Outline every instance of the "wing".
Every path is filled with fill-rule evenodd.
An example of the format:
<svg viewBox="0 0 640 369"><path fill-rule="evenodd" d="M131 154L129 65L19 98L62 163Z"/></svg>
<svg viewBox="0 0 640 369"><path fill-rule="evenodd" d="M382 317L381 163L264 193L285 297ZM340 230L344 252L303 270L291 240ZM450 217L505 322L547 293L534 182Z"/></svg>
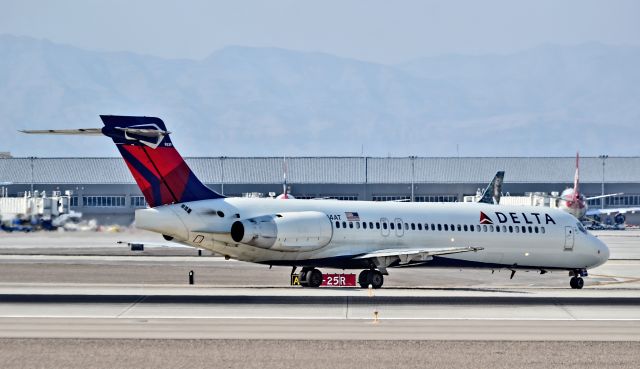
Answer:
<svg viewBox="0 0 640 369"><path fill-rule="evenodd" d="M640 207L630 207L628 208L616 208L594 209L590 209L587 211L586 216L603 215L619 214L632 213L640 212Z"/></svg>
<svg viewBox="0 0 640 369"><path fill-rule="evenodd" d="M432 256L469 252L476 252L484 249L481 247L454 247L434 248L416 248L394 249L387 249L379 250L362 255L356 256L355 259L375 259L383 264L382 266L387 266L399 259L401 265L407 264L414 260L421 261L425 261L430 260Z"/></svg>
<svg viewBox="0 0 640 369"><path fill-rule="evenodd" d="M610 197L623 195L625 193L616 193L614 194L610 194L595 196L590 197L586 197L585 200L591 200L605 198Z"/></svg>
<svg viewBox="0 0 640 369"><path fill-rule="evenodd" d="M163 243L159 242L137 241L117 241L116 244L125 244L130 247L140 245L144 247L171 248L183 248L196 249L196 247L191 246L184 244L173 242L169 242Z"/></svg>

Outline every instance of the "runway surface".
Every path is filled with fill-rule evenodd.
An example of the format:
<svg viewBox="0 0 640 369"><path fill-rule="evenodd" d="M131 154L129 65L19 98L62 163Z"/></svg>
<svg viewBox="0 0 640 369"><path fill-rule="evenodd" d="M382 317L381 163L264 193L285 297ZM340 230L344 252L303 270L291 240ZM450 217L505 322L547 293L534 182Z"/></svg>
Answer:
<svg viewBox="0 0 640 369"><path fill-rule="evenodd" d="M157 241L151 234L66 234L0 235L0 360L5 368L33 368L44 362L49 367L80 368L143 367L162 368L216 366L234 368L277 366L352 368L424 367L427 362L433 367L492 367L497 368L561 366L571 368L637 367L640 357L640 232L603 233L615 259L590 272L583 290L570 290L566 273L517 272L512 280L508 271L408 268L391 269L383 289L372 291L356 288L331 288L309 289L288 286L291 268L265 266L233 261L187 249L148 248L140 254L114 242L121 239ZM188 271L195 271L195 285L187 284ZM325 272L343 272L324 268Z"/></svg>

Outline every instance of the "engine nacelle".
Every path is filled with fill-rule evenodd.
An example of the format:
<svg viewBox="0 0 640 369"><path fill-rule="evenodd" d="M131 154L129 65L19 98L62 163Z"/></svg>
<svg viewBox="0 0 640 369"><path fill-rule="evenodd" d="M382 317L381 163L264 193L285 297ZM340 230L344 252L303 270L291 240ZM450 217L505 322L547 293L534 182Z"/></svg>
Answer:
<svg viewBox="0 0 640 369"><path fill-rule="evenodd" d="M302 212L287 212L247 219L234 222L231 228L231 237L236 242L250 245L262 248L280 251L310 251L326 246L331 240L333 231L331 223L325 213L314 211L304 211Z"/></svg>

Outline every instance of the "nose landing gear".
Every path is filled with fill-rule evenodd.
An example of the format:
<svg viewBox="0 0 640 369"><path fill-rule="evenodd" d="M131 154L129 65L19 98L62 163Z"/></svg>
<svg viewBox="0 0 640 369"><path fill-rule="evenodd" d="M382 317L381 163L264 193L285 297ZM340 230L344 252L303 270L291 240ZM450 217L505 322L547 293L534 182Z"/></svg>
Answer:
<svg viewBox="0 0 640 369"><path fill-rule="evenodd" d="M572 278L570 280L570 285L572 289L582 289L584 285L584 281L582 277L584 276L588 276L588 273L586 269L581 269L583 270L574 270L569 272L569 274Z"/></svg>
<svg viewBox="0 0 640 369"><path fill-rule="evenodd" d="M369 285L376 289L381 288L384 282L384 278L382 273L377 270L372 269L370 270L364 270L359 274L358 281L359 285L363 288L368 288Z"/></svg>
<svg viewBox="0 0 640 369"><path fill-rule="evenodd" d="M570 285L572 289L582 289L584 285L584 280L580 277L575 277L575 276L570 279Z"/></svg>

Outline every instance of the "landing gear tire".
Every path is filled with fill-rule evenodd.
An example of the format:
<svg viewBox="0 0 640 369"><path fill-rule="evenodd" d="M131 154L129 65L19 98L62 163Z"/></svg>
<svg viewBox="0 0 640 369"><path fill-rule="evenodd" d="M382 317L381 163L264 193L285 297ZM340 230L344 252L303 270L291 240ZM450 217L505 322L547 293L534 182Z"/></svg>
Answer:
<svg viewBox="0 0 640 369"><path fill-rule="evenodd" d="M382 273L376 270L370 272L369 276L370 282L373 288L376 289L381 288L383 284L384 280Z"/></svg>
<svg viewBox="0 0 640 369"><path fill-rule="evenodd" d="M368 288L369 282L368 283L369 274L369 270L364 270L359 274L358 281L358 282L362 289L363 288Z"/></svg>
<svg viewBox="0 0 640 369"><path fill-rule="evenodd" d="M381 272L374 270L364 270L359 274L358 281L359 285L363 288L368 288L370 284L375 289L381 288L384 282L384 278Z"/></svg>
<svg viewBox="0 0 640 369"><path fill-rule="evenodd" d="M317 269L312 269L306 272L305 278L306 286L311 287L318 287L322 284L323 280L323 274Z"/></svg>
<svg viewBox="0 0 640 369"><path fill-rule="evenodd" d="M570 280L570 285L572 289L582 289L584 285L584 280L580 277L572 277Z"/></svg>

